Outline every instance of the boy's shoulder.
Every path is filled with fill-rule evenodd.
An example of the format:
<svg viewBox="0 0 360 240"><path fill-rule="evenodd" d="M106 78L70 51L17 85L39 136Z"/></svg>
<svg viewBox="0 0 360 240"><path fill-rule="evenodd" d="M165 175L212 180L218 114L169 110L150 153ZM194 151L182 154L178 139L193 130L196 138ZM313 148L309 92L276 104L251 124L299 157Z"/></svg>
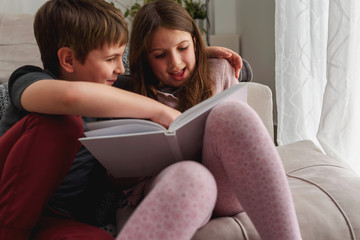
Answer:
<svg viewBox="0 0 360 240"><path fill-rule="evenodd" d="M18 102L19 105L20 103L20 97L22 93L28 86L37 81L45 79L54 79L54 76L50 73L37 66L26 65L19 68L14 71L11 75L8 82L8 86L9 96L12 103Z"/></svg>
<svg viewBox="0 0 360 240"><path fill-rule="evenodd" d="M52 74L47 71L46 71L39 67L30 65L27 65L20 67L13 72L10 77L8 83L9 81L9 88L10 90L14 86L15 82L19 82L20 79L21 81L21 85L23 85L28 82L30 83L38 80L55 78Z"/></svg>
<svg viewBox="0 0 360 240"><path fill-rule="evenodd" d="M46 73L46 71L41 68L37 66L27 65L20 67L15 70L11 75L9 79L9 83L10 81L11 80L16 79L28 73ZM50 75L49 72L48 74Z"/></svg>

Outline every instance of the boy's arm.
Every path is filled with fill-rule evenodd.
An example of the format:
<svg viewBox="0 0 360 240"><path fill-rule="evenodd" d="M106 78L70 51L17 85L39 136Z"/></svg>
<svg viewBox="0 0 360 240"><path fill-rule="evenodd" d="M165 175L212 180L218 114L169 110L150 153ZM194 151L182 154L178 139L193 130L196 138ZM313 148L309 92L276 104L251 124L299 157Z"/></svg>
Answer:
<svg viewBox="0 0 360 240"><path fill-rule="evenodd" d="M86 82L74 82L50 79L52 80L40 80L28 86L24 91L21 97L21 104L26 111L48 114L72 115L76 115L94 117L121 117L149 119L162 125L168 127L173 120L181 114L181 113L154 100L131 92L126 91L110 86L102 84Z"/></svg>
<svg viewBox="0 0 360 240"><path fill-rule="evenodd" d="M238 78L239 78L240 74L240 71L242 67L242 59L240 55L230 49L222 47L215 46L211 46L206 48L208 57L211 58L223 58L227 59L231 66L234 68L235 72L235 77Z"/></svg>

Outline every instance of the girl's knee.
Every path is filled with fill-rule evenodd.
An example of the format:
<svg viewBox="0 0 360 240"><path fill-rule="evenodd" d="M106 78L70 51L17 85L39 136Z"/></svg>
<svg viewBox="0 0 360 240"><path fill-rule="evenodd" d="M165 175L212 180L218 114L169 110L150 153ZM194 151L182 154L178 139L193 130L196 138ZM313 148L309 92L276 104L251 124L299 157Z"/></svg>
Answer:
<svg viewBox="0 0 360 240"><path fill-rule="evenodd" d="M216 185L215 182L213 175L211 173L206 167L199 163L195 161L180 161L168 167L169 171L173 172L172 176L177 179L182 179L182 181L188 182L192 182L205 183L209 185L214 184Z"/></svg>
<svg viewBox="0 0 360 240"><path fill-rule="evenodd" d="M206 125L206 131L213 134L218 133L222 135L228 135L236 132L236 135L246 133L251 130L259 131L264 132L265 128L260 118L256 112L247 104L242 102L232 101L228 101L220 104L213 108L208 117Z"/></svg>
<svg viewBox="0 0 360 240"><path fill-rule="evenodd" d="M167 168L159 175L157 180L154 181L158 182L161 181L180 194L191 193L192 195L192 199L194 200L198 197L207 199L207 201L211 201L215 202L216 198L217 191L215 179L209 170L201 164L194 161L181 161L172 165Z"/></svg>
<svg viewBox="0 0 360 240"><path fill-rule="evenodd" d="M216 120L218 119L223 121L226 120L231 121L229 120L235 119L238 121L245 121L251 119L259 119L259 118L256 112L247 104L243 102L235 101L228 101L226 102L221 103L212 109L208 119L210 120L210 121L214 119Z"/></svg>

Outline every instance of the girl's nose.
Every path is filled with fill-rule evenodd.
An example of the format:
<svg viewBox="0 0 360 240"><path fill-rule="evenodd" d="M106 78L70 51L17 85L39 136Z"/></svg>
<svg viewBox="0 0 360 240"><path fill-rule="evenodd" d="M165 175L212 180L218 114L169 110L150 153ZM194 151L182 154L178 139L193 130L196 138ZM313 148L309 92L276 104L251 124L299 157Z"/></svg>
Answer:
<svg viewBox="0 0 360 240"><path fill-rule="evenodd" d="M170 63L172 67L176 67L176 66L180 65L181 61L181 59L179 55L175 53L171 54L171 56Z"/></svg>

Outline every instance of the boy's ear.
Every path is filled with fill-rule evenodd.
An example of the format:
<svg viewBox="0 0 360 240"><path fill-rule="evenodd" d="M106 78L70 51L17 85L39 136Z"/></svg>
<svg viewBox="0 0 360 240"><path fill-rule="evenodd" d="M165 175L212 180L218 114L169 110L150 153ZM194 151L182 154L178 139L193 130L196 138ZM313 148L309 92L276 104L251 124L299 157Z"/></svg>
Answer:
<svg viewBox="0 0 360 240"><path fill-rule="evenodd" d="M60 65L61 68L70 73L74 72L74 66L75 56L73 51L68 47L63 47L58 50L58 57Z"/></svg>

